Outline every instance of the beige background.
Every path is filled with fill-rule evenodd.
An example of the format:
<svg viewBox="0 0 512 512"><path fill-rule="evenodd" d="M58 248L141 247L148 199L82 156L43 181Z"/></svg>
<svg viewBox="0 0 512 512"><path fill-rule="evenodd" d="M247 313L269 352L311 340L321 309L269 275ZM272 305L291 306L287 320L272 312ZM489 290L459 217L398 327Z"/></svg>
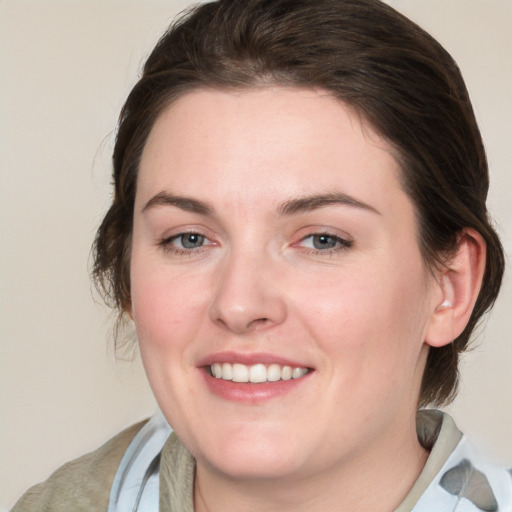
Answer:
<svg viewBox="0 0 512 512"><path fill-rule="evenodd" d="M155 407L138 358L131 362L116 362L108 335L112 320L106 308L94 302L88 278L88 258L94 231L109 201L109 163L113 131L122 102L136 78L142 59L172 17L187 1L0 0L0 471L0 510L6 510L29 485L41 480L62 463L93 448L125 426L152 413ZM467 81L488 148L493 182L489 201L510 258L512 251L512 128L512 0L396 0L390 2L437 36L458 60ZM478 340L478 347L466 358L461 395L452 409L460 425L497 461L512 465L512 411L509 405L512 391L512 345L511 341L512 281L509 269L501 298Z"/></svg>

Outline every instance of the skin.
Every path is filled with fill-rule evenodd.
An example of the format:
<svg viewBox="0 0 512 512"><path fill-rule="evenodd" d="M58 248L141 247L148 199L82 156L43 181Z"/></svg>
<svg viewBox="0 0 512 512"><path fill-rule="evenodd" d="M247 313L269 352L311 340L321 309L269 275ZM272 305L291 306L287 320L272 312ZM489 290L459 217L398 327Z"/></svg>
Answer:
<svg viewBox="0 0 512 512"><path fill-rule="evenodd" d="M142 357L153 392L166 418L197 461L195 504L197 510L325 510L392 510L400 503L421 471L427 455L415 435L415 413L430 336L437 345L448 342L438 334L446 287L425 268L417 242L418 232L413 205L400 185L400 170L387 143L347 107L323 92L275 87L241 92L198 90L182 96L161 115L152 130L141 159L135 205L131 267L131 314L136 326ZM283 392L241 401L228 399L211 391L203 364L209 357L228 352L234 357L286 358L312 370L308 375ZM195 248L183 247L182 233L194 233L205 237ZM330 248L318 248L319 234L327 234ZM317 204L296 201L315 196L324 198ZM336 193L344 202L325 201Z"/></svg>

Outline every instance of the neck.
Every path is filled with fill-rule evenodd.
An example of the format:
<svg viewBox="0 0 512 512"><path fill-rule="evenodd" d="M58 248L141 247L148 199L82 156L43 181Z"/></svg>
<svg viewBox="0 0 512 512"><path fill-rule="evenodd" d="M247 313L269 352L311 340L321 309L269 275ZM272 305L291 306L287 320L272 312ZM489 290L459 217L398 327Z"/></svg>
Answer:
<svg viewBox="0 0 512 512"><path fill-rule="evenodd" d="M385 512L395 510L403 500L419 475L429 454L419 445L413 420L413 428L399 430L395 428L378 440L374 446L368 446L360 453L351 456L349 460L340 461L337 465L312 474L305 473L298 476L289 476L277 479L236 479L218 472L198 462L195 481L194 498L196 512L284 512L288 511L301 512L320 510L327 512L365 512L372 510Z"/></svg>

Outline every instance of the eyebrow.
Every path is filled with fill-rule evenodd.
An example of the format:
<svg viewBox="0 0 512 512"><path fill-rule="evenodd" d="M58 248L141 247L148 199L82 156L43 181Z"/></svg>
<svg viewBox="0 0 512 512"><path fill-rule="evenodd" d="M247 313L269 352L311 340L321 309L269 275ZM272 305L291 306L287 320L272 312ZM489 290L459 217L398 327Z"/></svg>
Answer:
<svg viewBox="0 0 512 512"><path fill-rule="evenodd" d="M362 209L376 214L381 215L379 211L373 207L349 195L339 192L334 192L325 194L305 196L289 200L281 204L278 209L279 215L291 215L314 210L334 205L350 206Z"/></svg>
<svg viewBox="0 0 512 512"><path fill-rule="evenodd" d="M210 215L212 212L212 208L205 202L187 197L173 195L167 192L160 192L148 201L143 208L142 212L157 206L174 206L186 211L203 215Z"/></svg>
<svg viewBox="0 0 512 512"><path fill-rule="evenodd" d="M334 192L325 194L305 196L288 200L280 204L277 210L278 215L283 216L287 216L311 211L325 207L336 205L349 206L362 209L380 215L382 215L378 210L371 206L346 194L339 192ZM160 192L149 200L142 209L142 212L155 207L162 206L173 206L189 212L196 213L202 215L211 215L213 212L213 208L205 202L188 197L174 195L168 192Z"/></svg>

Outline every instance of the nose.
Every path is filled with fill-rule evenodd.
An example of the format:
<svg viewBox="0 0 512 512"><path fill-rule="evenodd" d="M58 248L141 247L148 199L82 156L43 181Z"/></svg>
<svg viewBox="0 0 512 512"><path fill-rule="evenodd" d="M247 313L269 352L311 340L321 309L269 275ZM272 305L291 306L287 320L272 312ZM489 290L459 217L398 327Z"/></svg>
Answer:
<svg viewBox="0 0 512 512"><path fill-rule="evenodd" d="M216 289L210 312L212 321L235 334L243 334L281 324L287 316L285 300L276 265L271 262L271 257L260 257L248 254L233 255L224 261L215 279Z"/></svg>

